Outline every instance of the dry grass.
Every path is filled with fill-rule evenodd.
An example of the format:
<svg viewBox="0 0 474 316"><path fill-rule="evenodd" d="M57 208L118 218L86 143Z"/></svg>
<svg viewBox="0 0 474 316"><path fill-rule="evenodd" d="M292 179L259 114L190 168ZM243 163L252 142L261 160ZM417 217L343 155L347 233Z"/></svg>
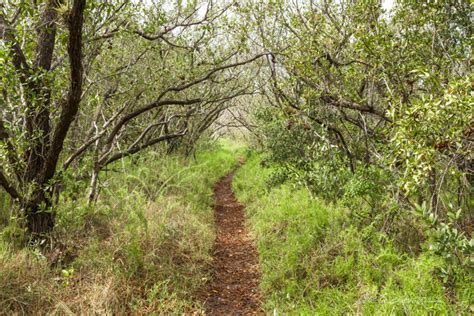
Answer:
<svg viewBox="0 0 474 316"><path fill-rule="evenodd" d="M219 152L205 158L206 163L178 161L161 161L160 167L151 165L134 170L132 174L118 174L108 180L96 205L90 209L83 200L63 200L58 211L58 225L54 234L56 241L53 248L32 249L14 249L9 243L0 241L0 314L58 314L62 315L79 314L179 314L200 309L199 303L193 301L193 295L206 281L206 267L210 259L209 252L214 240L213 221L211 203L212 184L236 162L232 154ZM168 182L170 189L159 187L159 193L156 184L171 178Z"/></svg>

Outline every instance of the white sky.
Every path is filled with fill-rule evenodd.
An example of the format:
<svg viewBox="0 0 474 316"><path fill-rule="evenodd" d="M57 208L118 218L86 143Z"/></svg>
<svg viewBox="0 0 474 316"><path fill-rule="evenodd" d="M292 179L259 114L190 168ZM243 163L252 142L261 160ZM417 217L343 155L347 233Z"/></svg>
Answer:
<svg viewBox="0 0 474 316"><path fill-rule="evenodd" d="M382 0L382 6L386 11L390 11L394 5L395 0Z"/></svg>
<svg viewBox="0 0 474 316"><path fill-rule="evenodd" d="M382 7L389 10L393 7L395 0L382 0ZM134 3L138 3L142 2L143 3L150 4L151 2L151 0L133 0Z"/></svg>

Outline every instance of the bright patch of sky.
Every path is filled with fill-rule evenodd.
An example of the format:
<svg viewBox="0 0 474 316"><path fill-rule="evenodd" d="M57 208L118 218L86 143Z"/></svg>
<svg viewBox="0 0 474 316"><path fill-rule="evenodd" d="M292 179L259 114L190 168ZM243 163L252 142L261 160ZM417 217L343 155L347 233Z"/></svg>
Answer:
<svg viewBox="0 0 474 316"><path fill-rule="evenodd" d="M382 0L382 7L387 10L390 10L394 5L395 0ZM140 3L151 4L152 0L133 0L132 2L136 3Z"/></svg>
<svg viewBox="0 0 474 316"><path fill-rule="evenodd" d="M382 0L382 8L387 12L391 11L391 10L393 7L395 3L395 0Z"/></svg>

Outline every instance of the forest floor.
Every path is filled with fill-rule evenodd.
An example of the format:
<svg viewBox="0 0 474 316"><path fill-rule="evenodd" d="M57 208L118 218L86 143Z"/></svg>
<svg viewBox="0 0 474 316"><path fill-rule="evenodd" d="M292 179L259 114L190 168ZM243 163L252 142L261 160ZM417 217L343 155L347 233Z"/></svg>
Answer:
<svg viewBox="0 0 474 316"><path fill-rule="evenodd" d="M212 278L208 284L206 290L200 295L205 307L206 315L259 315L263 313L260 307L260 295L259 291L260 275L258 264L258 253L245 225L245 213L244 206L238 202L232 190L233 171L219 180L214 189L215 202L214 209L214 214L217 233L216 241L212 252L213 260L210 268Z"/></svg>

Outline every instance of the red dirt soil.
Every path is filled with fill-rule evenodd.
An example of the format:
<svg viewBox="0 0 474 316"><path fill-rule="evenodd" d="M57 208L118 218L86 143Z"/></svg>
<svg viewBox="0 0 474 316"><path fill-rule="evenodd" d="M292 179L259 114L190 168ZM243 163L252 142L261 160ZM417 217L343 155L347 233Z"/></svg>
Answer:
<svg viewBox="0 0 474 316"><path fill-rule="evenodd" d="M205 307L206 315L264 315L260 307L260 300L259 285L260 275L258 265L258 253L245 226L245 219L244 206L237 201L232 190L233 173L229 173L217 183L214 190L215 202L215 221L217 232L216 242L213 251L213 261L210 268L212 277L205 292L200 295Z"/></svg>

